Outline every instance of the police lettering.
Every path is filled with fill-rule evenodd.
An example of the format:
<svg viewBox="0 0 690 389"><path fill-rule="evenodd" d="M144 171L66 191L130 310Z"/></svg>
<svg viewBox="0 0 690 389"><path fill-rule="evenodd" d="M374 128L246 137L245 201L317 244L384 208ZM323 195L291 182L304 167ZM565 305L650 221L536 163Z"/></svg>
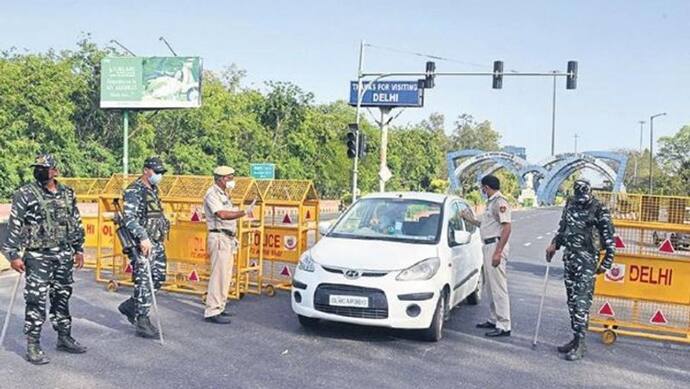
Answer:
<svg viewBox="0 0 690 389"><path fill-rule="evenodd" d="M657 285L672 286L672 269L655 268L650 266L646 266L630 265L629 280L633 282L647 283Z"/></svg>
<svg viewBox="0 0 690 389"><path fill-rule="evenodd" d="M396 93L374 93L372 97L374 103L375 102L398 102L399 100L399 95Z"/></svg>

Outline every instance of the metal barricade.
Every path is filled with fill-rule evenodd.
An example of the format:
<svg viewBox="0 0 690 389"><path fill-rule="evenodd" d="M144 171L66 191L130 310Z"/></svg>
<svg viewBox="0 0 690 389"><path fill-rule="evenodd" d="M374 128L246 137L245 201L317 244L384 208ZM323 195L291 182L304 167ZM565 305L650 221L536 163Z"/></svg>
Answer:
<svg viewBox="0 0 690 389"><path fill-rule="evenodd" d="M312 182L307 180L271 180L257 182L264 198L264 227L263 238L255 233L252 246L252 252L253 256L263 253L263 275L266 293L272 297L275 293L276 289L289 290L291 286L292 276L301 254L318 241L318 225L320 214L319 199Z"/></svg>
<svg viewBox="0 0 690 389"><path fill-rule="evenodd" d="M613 344L619 334L653 339L690 343L690 223L685 208L690 202L689 198L635 195L622 196L598 193L597 197L611 207L616 231L615 240L617 253L614 265L608 272L597 277L590 317L589 330L602 334L602 341L606 344Z"/></svg>
<svg viewBox="0 0 690 389"><path fill-rule="evenodd" d="M213 185L213 177L203 176L166 176L159 189L164 210L172 225L168 238L165 243L167 258L167 279L162 288L169 291L205 295L210 274L210 265L206 249L207 229L203 212L203 197L207 189ZM256 233L263 237L263 202L260 191L253 178L235 177L236 186L229 195L235 205L245 209L256 198L256 207L253 216L238 220L238 249L234 259L235 263L232 286L228 297L236 299L247 293L261 294L262 252L252 258L250 254L250 242ZM132 285L132 270L127 258L123 256L119 243L116 238L112 246L112 254L106 255L99 254L99 265L96 272L97 280L108 283L108 290L116 290L119 285ZM116 200L122 205L121 192L123 181L122 176L114 176L106 190L99 198L99 217L104 222L112 220Z"/></svg>
<svg viewBox="0 0 690 389"><path fill-rule="evenodd" d="M601 192L594 193L597 198L610 209L614 220L634 221L648 223L658 223L667 224L686 225L690 225L690 197L664 196L652 196L640 194L636 194Z"/></svg>
<svg viewBox="0 0 690 389"><path fill-rule="evenodd" d="M96 263L98 240L98 235L104 235L106 239L113 240L113 228L112 224L98 225L98 197L100 193L106 186L110 178L74 178L60 177L59 182L71 187L75 192L80 211L82 222L85 232L85 241L84 245L85 253L84 267L89 268L96 268Z"/></svg>

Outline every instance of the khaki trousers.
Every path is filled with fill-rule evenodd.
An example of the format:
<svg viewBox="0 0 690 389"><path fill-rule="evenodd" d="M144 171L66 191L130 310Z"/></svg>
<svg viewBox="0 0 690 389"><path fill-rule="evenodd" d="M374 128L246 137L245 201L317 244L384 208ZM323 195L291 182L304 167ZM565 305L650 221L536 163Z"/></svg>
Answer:
<svg viewBox="0 0 690 389"><path fill-rule="evenodd" d="M506 268L506 262L509 251L509 244L505 245L502 255L502 259L500 265L495 268L492 264L492 258L496 248L497 242L483 246L483 250L484 264L483 269L485 290L486 294L490 301L490 315L489 322L494 323L499 330L511 331L510 308L510 304L508 290Z"/></svg>
<svg viewBox="0 0 690 389"><path fill-rule="evenodd" d="M231 281L232 281L234 258L233 252L235 243L234 239L223 233L209 233L207 240L207 251L210 257L211 271L208 286L204 316L206 318L218 315L225 310Z"/></svg>

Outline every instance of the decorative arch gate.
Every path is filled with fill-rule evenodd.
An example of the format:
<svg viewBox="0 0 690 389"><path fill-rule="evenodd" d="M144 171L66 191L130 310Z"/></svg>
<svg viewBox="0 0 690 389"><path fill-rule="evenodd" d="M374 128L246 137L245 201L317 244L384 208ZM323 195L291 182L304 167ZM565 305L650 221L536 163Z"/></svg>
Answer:
<svg viewBox="0 0 690 389"><path fill-rule="evenodd" d="M549 158L539 164L532 164L515 154L503 151L489 152L473 149L468 149L449 153L447 157L449 180L452 189L456 190L461 187L460 177L476 172L476 180L480 180L484 176L495 172L501 169L506 169L515 175L518 179L520 187L524 190L530 189L536 192L537 202L542 205L550 205L554 204L557 192L564 181L581 169L590 168L600 173L612 183L614 192L625 191L623 181L627 163L627 156L613 152L597 151L561 154ZM528 175L532 176L531 180L527 179Z"/></svg>

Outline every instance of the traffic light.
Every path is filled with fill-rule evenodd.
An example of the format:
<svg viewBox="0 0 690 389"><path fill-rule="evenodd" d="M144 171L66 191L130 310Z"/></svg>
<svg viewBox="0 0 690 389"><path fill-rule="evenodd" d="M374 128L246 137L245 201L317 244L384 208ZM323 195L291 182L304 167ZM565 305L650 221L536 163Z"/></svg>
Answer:
<svg viewBox="0 0 690 389"><path fill-rule="evenodd" d="M426 89L430 89L434 87L435 71L436 67L435 66L435 62L431 61L427 61L429 62L426 62L426 74L424 82L424 88Z"/></svg>
<svg viewBox="0 0 690 389"><path fill-rule="evenodd" d="M351 123L348 127L348 132L346 136L347 154L348 158L354 159L357 154L356 136L358 127L356 123Z"/></svg>
<svg viewBox="0 0 690 389"><path fill-rule="evenodd" d="M503 61L494 61L493 66L493 77L492 88L495 89L502 89L503 69Z"/></svg>
<svg viewBox="0 0 690 389"><path fill-rule="evenodd" d="M567 70L566 89L571 90L576 89L577 85L577 81L578 61L568 61L567 66Z"/></svg>
<svg viewBox="0 0 690 389"><path fill-rule="evenodd" d="M359 137L359 155L358 155L360 159L365 157L367 151L366 136L363 132L360 132Z"/></svg>

